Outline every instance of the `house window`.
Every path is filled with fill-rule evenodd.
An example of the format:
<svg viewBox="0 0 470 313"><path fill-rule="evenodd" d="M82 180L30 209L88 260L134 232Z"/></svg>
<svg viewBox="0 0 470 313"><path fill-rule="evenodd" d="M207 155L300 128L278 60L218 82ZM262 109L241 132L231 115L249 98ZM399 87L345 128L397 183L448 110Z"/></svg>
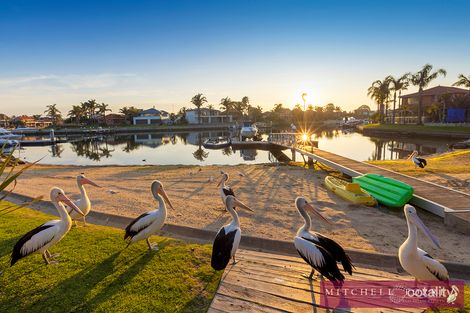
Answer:
<svg viewBox="0 0 470 313"><path fill-rule="evenodd" d="M147 120L145 119L136 119L135 121L136 125L140 125L147 124Z"/></svg>

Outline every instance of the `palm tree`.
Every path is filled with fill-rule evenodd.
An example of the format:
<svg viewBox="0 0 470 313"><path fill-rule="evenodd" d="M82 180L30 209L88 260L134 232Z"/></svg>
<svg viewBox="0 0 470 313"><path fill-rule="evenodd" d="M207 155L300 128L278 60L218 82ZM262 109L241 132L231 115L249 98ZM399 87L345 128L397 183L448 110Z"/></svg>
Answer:
<svg viewBox="0 0 470 313"><path fill-rule="evenodd" d="M414 74L411 78L411 83L415 86L419 87L419 97L418 112L418 116L417 125L423 125L422 119L423 111L422 94L424 89L428 86L430 82L437 78L439 75L446 76L447 73L445 69L439 69L431 74L433 67L431 64L425 64L421 70Z"/></svg>
<svg viewBox="0 0 470 313"><path fill-rule="evenodd" d="M467 78L464 74L459 74L458 78L460 79L451 85L454 86L462 86L469 89L469 94L470 92L470 74Z"/></svg>
<svg viewBox="0 0 470 313"><path fill-rule="evenodd" d="M399 92L399 99L401 96L401 92L402 90L406 90L409 85L409 81L411 73L406 73L397 79L392 76L391 75L387 77L389 79L391 86L391 91L392 89L394 93L393 100L393 107L392 120L392 124L395 124L395 116L396 102L397 92Z"/></svg>
<svg viewBox="0 0 470 313"><path fill-rule="evenodd" d="M112 110L108 108L109 104L102 103L97 105L98 113L102 115L104 122L105 124L106 122L106 113L107 111L111 112Z"/></svg>
<svg viewBox="0 0 470 313"><path fill-rule="evenodd" d="M132 124L133 117L143 110L133 107L135 106L127 107L126 106L122 108L118 111L122 114L125 115L126 120L130 123Z"/></svg>
<svg viewBox="0 0 470 313"><path fill-rule="evenodd" d="M390 82L387 76L384 80L375 80L372 84L368 89L367 95L372 99L375 100L378 106L379 115L379 119L380 123L384 123L384 107L386 102L388 102L390 95L390 90L389 86Z"/></svg>
<svg viewBox="0 0 470 313"><path fill-rule="evenodd" d="M47 115L45 116L49 116L53 121L53 124L56 125L57 120L61 118L61 114L60 110L57 109L57 104L53 104L51 105L47 105L46 107L47 109L43 112Z"/></svg>
<svg viewBox="0 0 470 313"><path fill-rule="evenodd" d="M197 109L198 113L198 122L200 125L201 121L201 114L200 116L201 107L205 104L203 103L207 103L207 100L205 96L201 93L198 93L200 94L196 94L191 100L191 103L195 105Z"/></svg>
<svg viewBox="0 0 470 313"><path fill-rule="evenodd" d="M228 113L232 108L232 100L228 97L224 97L226 98L222 98L220 102L220 106L221 110L225 113Z"/></svg>
<svg viewBox="0 0 470 313"><path fill-rule="evenodd" d="M78 125L80 122L80 120L83 116L83 112L84 114L83 108L79 105L73 105L71 110L68 113L68 117L69 115L70 119L75 119L75 121Z"/></svg>

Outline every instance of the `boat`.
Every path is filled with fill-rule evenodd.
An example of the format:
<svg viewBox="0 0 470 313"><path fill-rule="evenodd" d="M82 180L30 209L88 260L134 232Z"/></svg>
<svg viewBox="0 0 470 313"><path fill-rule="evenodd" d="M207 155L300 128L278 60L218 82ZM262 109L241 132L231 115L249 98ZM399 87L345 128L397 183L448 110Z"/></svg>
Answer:
<svg viewBox="0 0 470 313"><path fill-rule="evenodd" d="M18 139L22 137L22 135L13 134L12 132L6 129L2 128L0 128L0 139L7 140L13 140Z"/></svg>
<svg viewBox="0 0 470 313"><path fill-rule="evenodd" d="M362 204L368 206L376 206L377 202L374 197L369 194L368 192L361 188L359 184L350 182L331 176L327 176L325 179L325 184L327 188L342 198L355 204Z"/></svg>
<svg viewBox="0 0 470 313"><path fill-rule="evenodd" d="M412 187L400 181L377 174L367 174L352 178L353 182L358 183L362 189L363 189L373 196L379 203L389 207L396 208L403 207L412 197L414 191Z"/></svg>
<svg viewBox="0 0 470 313"><path fill-rule="evenodd" d="M255 124L254 124L250 122L243 122L243 125L240 131L240 136L242 140L242 141L246 138L252 138L256 137L258 133L258 129Z"/></svg>
<svg viewBox="0 0 470 313"><path fill-rule="evenodd" d="M19 145L19 141L15 140L8 139L4 139L0 138L0 150L3 147L7 148L11 148L15 147Z"/></svg>
<svg viewBox="0 0 470 313"><path fill-rule="evenodd" d="M204 148L211 149L222 149L230 146L231 144L231 140L227 138L223 137L219 137L215 138L210 138L204 141L203 144Z"/></svg>

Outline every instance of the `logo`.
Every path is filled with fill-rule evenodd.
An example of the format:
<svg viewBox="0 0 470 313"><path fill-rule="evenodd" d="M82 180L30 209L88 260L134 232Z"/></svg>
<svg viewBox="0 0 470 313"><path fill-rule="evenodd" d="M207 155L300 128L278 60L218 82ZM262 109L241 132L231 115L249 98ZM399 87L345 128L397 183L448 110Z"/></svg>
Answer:
<svg viewBox="0 0 470 313"><path fill-rule="evenodd" d="M329 308L388 308L392 309L401 308L462 308L464 303L464 292L463 294L464 283L462 280L440 281L410 281L406 280L384 281L357 281L352 280L344 281L341 285L326 281L322 281L320 285L321 291L320 304Z"/></svg>

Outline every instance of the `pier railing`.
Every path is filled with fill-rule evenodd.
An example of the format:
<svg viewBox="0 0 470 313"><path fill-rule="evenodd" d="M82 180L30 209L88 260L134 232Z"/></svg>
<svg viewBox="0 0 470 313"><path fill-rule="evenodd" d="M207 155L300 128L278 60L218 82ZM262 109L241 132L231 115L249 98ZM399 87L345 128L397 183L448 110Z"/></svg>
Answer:
<svg viewBox="0 0 470 313"><path fill-rule="evenodd" d="M318 147L318 141L311 140L311 136L301 133L290 133L286 132L284 133L271 133L268 138L268 141L277 144L294 149L294 148L298 148L302 147L307 148L314 147Z"/></svg>

